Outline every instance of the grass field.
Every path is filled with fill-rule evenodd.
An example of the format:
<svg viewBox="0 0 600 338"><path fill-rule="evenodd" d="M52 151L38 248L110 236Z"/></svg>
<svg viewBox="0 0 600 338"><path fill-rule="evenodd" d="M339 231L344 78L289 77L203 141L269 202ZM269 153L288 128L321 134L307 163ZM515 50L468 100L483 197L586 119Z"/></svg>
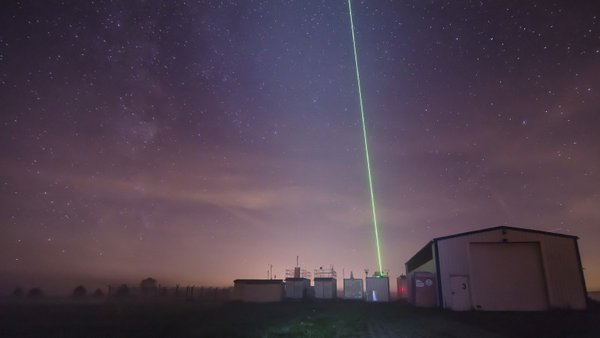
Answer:
<svg viewBox="0 0 600 338"><path fill-rule="evenodd" d="M0 303L0 337L264 337L600 337L600 310L596 308L577 312L561 311L520 313L512 312L453 312L434 309L419 309L403 303L321 302L255 304L241 303L201 303L165 302L145 303L132 301L126 302L47 302L30 303Z"/></svg>

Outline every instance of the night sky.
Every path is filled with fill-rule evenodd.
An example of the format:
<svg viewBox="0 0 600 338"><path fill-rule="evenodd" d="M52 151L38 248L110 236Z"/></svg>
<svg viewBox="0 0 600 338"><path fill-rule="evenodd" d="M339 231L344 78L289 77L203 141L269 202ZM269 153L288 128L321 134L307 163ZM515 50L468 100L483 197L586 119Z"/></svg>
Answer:
<svg viewBox="0 0 600 338"><path fill-rule="evenodd" d="M0 294L10 293L15 286L40 286L46 290L70 290L80 283L92 288L110 283L136 283L150 275L163 284L229 286L235 278L266 278L270 263L278 279L299 260L306 270L333 265L339 274L364 276L363 268L377 269L347 1L2 1L0 14ZM354 1L353 6L375 192L379 217L384 267L393 278L404 272L404 263L431 238L503 224L578 236L588 289L600 290L600 6L591 1L412 1Z"/></svg>

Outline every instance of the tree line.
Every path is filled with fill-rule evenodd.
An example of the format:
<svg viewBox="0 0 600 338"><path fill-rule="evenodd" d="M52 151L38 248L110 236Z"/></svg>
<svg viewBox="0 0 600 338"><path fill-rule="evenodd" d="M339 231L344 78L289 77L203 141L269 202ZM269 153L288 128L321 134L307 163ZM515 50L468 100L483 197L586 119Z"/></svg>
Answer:
<svg viewBox="0 0 600 338"><path fill-rule="evenodd" d="M229 300L231 288L219 288L190 286L182 287L178 285L171 287L161 286L156 279L150 277L141 281L138 287L131 287L126 284L122 284L117 286L108 285L106 294L102 289L98 288L89 293L85 286L81 285L76 286L71 293L72 299L100 299L104 298L123 299L127 299L139 297L146 298L157 298L168 297L204 300ZM45 298L45 294L40 287L33 287L26 292L22 287L16 287L12 294L14 298L20 299L24 298L35 299Z"/></svg>

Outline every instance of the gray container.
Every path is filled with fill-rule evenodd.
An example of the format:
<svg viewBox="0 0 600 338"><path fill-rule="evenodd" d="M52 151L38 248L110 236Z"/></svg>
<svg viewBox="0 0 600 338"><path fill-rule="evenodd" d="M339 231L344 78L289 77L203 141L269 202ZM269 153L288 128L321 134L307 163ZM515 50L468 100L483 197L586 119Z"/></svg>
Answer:
<svg viewBox="0 0 600 338"><path fill-rule="evenodd" d="M314 278L314 297L317 299L335 299L337 295L337 282L335 278Z"/></svg>
<svg viewBox="0 0 600 338"><path fill-rule="evenodd" d="M385 276L374 276L372 277L366 277L366 297L367 301L372 302L386 302L390 300L389 277Z"/></svg>
<svg viewBox="0 0 600 338"><path fill-rule="evenodd" d="M344 279L344 299L355 300L363 300L364 298L363 279L348 278L350 279Z"/></svg>
<svg viewBox="0 0 600 338"><path fill-rule="evenodd" d="M285 278L285 297L289 299L303 299L307 298L308 292L310 285L310 280L305 278Z"/></svg>

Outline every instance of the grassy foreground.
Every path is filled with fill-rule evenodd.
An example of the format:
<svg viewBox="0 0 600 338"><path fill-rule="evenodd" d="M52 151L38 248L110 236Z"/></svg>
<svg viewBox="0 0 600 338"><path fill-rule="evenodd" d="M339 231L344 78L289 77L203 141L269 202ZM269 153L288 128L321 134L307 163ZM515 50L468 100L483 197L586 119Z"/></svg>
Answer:
<svg viewBox="0 0 600 338"><path fill-rule="evenodd" d="M0 304L0 337L233 337L600 337L600 311L596 309L580 312L551 312L529 313L501 312L497 313L481 312L471 312L459 313L434 309L419 309L403 303L321 302L254 304L242 303L191 303L171 302L149 303L131 301L127 302L62 302L6 303Z"/></svg>

